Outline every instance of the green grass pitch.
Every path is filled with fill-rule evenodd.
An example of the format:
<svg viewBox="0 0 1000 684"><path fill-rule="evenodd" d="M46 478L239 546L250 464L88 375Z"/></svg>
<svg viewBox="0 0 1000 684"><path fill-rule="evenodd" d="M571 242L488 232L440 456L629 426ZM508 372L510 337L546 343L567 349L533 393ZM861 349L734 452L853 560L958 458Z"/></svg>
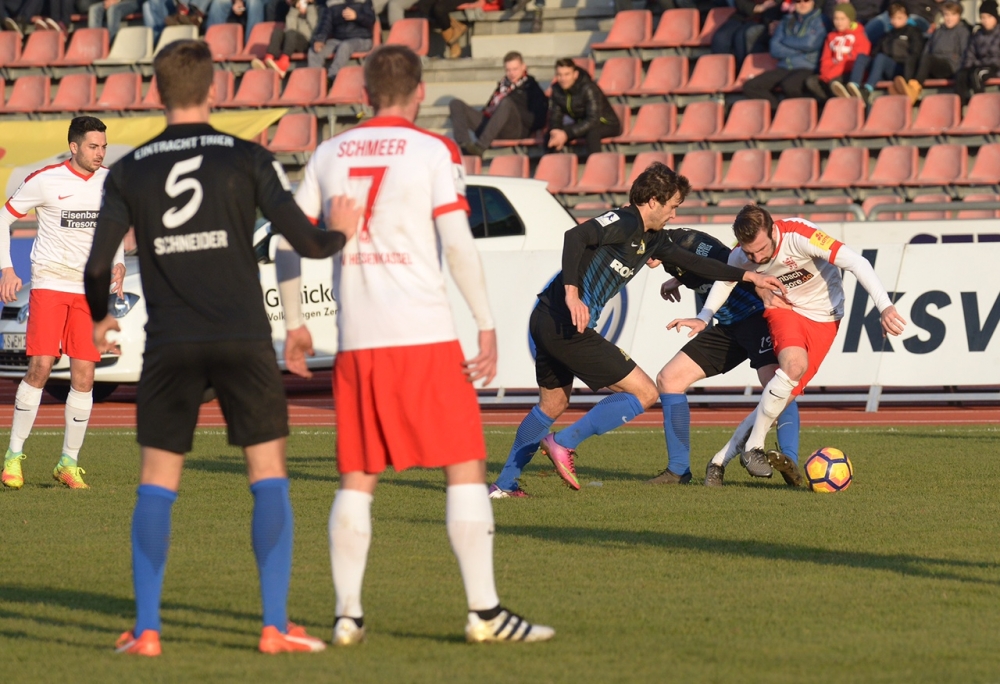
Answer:
<svg viewBox="0 0 1000 684"><path fill-rule="evenodd" d="M846 493L820 495L787 487L778 479L753 482L737 464L730 465L725 489L647 486L644 481L665 465L662 431L625 428L583 444L578 458L581 492L566 489L540 453L521 480L533 499L495 502L497 583L504 604L558 630L555 640L546 644L470 646L463 643L464 594L444 526L443 478L436 470L386 475L373 506L374 534L364 593L369 643L323 654L268 657L254 651L259 633L259 594L249 535L251 503L241 459L220 431L199 431L176 504L163 600L163 656L155 661L113 655L111 645L133 620L129 535L137 472L137 451L131 431L92 429L82 455L91 491L77 492L55 487L50 474L61 444L61 430L38 431L26 444L25 489L0 491L0 681L5 682L735 682L983 682L1000 680L1000 543L998 427L907 429L804 429L803 452L834 445L851 455L857 475ZM336 486L331 430L300 430L290 439L289 460L297 531L289 616L329 640L334 607L326 534L329 509ZM727 434L721 428L693 431L695 483L702 478L706 461ZM491 476L498 471L513 438L513 429L488 429Z"/></svg>

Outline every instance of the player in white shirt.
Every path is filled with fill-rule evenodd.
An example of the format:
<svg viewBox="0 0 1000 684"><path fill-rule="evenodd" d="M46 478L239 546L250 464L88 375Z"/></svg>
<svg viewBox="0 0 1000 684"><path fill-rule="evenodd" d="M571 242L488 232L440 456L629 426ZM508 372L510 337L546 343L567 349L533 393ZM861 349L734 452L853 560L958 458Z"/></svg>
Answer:
<svg viewBox="0 0 1000 684"><path fill-rule="evenodd" d="M764 452L764 443L768 431L791 397L800 395L816 373L832 345L844 313L844 294L840 268L850 271L873 299L880 313L883 330L892 335L902 334L906 322L896 310L869 262L804 219L773 220L765 209L752 204L744 207L737 216L733 229L738 242L729 259L731 265L777 277L788 289L784 299L762 292L767 308L764 313L771 331L780 367L765 387L759 405L740 425L727 445L711 460L709 471L715 466L719 479L725 465L740 451L741 462L752 476L771 477L772 467L778 469L789 483L801 483L801 477L794 462L776 450ZM697 318L673 320L667 328L688 327L693 335L703 330L728 297L736 283L716 282Z"/></svg>
<svg viewBox="0 0 1000 684"><path fill-rule="evenodd" d="M335 645L351 645L364 639L361 589L371 536L371 503L379 474L390 464L398 471L414 466L443 468L447 480L446 526L465 586L468 604L466 635L468 641L543 641L555 634L551 628L532 624L500 605L493 574L493 516L485 482L485 446L474 381L489 382L495 375L497 357L495 332L481 264L469 227L461 155L455 143L413 125L424 96L420 58L405 46L391 45L374 50L365 61L365 87L376 117L321 144L310 160L295 198L307 216L317 219L333 198L349 194L364 206L360 229L338 257L333 280L341 339L333 376L337 413L337 464L342 480L330 513L329 536L336 598ZM279 280L288 331L285 354L288 368L303 375L311 340L298 311L298 286L280 265ZM466 362L454 328L441 267L442 254L479 327L479 355Z"/></svg>
<svg viewBox="0 0 1000 684"><path fill-rule="evenodd" d="M84 294L83 271L90 251L108 169L102 166L107 146L106 126L96 117L85 116L72 119L68 135L71 158L62 164L45 167L28 176L0 211L0 301L12 303L23 283L13 269L10 253L10 226L34 208L39 226L31 253L31 284L26 342L29 365L16 393L11 436L0 478L6 487L17 489L23 487L23 444L30 434L40 403L42 392L56 360L64 354L70 357L71 386L65 406L65 436L60 459L53 472L54 480L72 489L89 488L82 478L84 470L78 466L78 456L83 443L93 403L92 392L96 363L102 358L94 343L90 311ZM113 262L113 289L120 297L125 273L123 250L120 246Z"/></svg>

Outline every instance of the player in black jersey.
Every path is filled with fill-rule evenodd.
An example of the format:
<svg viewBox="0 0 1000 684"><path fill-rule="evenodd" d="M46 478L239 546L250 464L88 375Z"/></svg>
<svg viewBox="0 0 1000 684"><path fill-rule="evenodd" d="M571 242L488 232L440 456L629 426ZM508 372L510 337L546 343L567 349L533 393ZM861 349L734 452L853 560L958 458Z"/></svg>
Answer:
<svg viewBox="0 0 1000 684"><path fill-rule="evenodd" d="M750 286L736 287L726 303L715 315L716 325L700 333L670 360L659 373L656 380L663 412L664 430L669 461L667 467L657 476L649 480L649 484L687 484L690 480L690 413L685 392L695 381L725 373L749 359L764 387L779 367L768 325L763 316L764 304ZM799 418L797 404L791 401L778 419L779 453L790 459L790 465L780 471L788 484L798 486L802 481L795 465L798 451ZM713 281L676 266L664 264L665 271L674 276L661 285L661 295L665 300L679 302L681 285L694 291L697 309L701 310ZM731 249L707 233L682 228L666 231L674 243L689 252L727 263ZM725 466L711 461L706 468L706 486L721 486Z"/></svg>
<svg viewBox="0 0 1000 684"><path fill-rule="evenodd" d="M133 576L137 609L136 627L120 637L117 651L150 656L159 655L159 605L170 530L171 504L176 499L185 453L190 450L202 396L208 386L215 389L228 426L229 442L244 448L254 507L251 534L260 577L264 619L260 650L267 653L323 650L323 643L287 621L286 604L290 575L293 525L284 455L288 432L287 407L262 300L252 238L257 207L303 256L322 259L338 251L354 232L361 211L344 198L337 199L328 224L339 232L316 230L295 203L280 165L260 146L217 131L207 122L215 95L211 52L204 41L176 41L160 51L153 65L168 124L164 132L121 159L110 171L85 276L86 297L95 323L94 339L103 344L107 332L119 328L107 311L111 256L130 226L134 225L148 318L143 367L137 394L137 440L142 448L140 483L132 524Z"/></svg>
<svg viewBox="0 0 1000 684"><path fill-rule="evenodd" d="M524 496L516 480L540 444L564 480L574 489L580 489L574 465L575 447L586 438L609 431L639 415L659 398L654 383L625 352L604 338L594 329L604 306L651 259L680 267L712 280L746 280L764 288L783 289L775 278L746 278L747 272L678 248L662 228L673 216L689 190L689 181L658 162L641 173L630 190L630 205L604 214L567 231L564 240L562 271L543 291L529 321L529 330L536 349L536 374L541 400L519 426L508 460L491 490L491 498ZM575 424L556 434L548 434L549 428L568 406L574 376L594 390L607 388L616 393L601 401Z"/></svg>

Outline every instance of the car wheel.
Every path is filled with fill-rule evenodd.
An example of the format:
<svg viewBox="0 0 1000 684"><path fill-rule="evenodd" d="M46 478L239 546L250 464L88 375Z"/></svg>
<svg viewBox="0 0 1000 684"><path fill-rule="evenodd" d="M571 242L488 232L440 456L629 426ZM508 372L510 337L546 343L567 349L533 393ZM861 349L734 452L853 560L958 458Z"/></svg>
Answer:
<svg viewBox="0 0 1000 684"><path fill-rule="evenodd" d="M102 402L108 398L118 387L118 383L95 383L93 387L93 398L95 402ZM50 383L45 386L45 392L54 398L61 402L65 402L71 386L67 383Z"/></svg>

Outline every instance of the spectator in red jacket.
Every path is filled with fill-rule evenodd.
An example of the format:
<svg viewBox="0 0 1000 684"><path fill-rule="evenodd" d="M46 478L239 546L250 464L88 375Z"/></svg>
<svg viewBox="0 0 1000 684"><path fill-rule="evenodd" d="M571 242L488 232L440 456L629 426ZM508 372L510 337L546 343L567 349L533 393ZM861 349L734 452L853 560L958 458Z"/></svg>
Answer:
<svg viewBox="0 0 1000 684"><path fill-rule="evenodd" d="M833 15L834 30L826 36L820 61L819 73L806 80L806 89L821 102L831 97L836 95L838 88L842 90L859 55L870 55L871 47L863 26L856 22L856 10L850 3L836 4Z"/></svg>

